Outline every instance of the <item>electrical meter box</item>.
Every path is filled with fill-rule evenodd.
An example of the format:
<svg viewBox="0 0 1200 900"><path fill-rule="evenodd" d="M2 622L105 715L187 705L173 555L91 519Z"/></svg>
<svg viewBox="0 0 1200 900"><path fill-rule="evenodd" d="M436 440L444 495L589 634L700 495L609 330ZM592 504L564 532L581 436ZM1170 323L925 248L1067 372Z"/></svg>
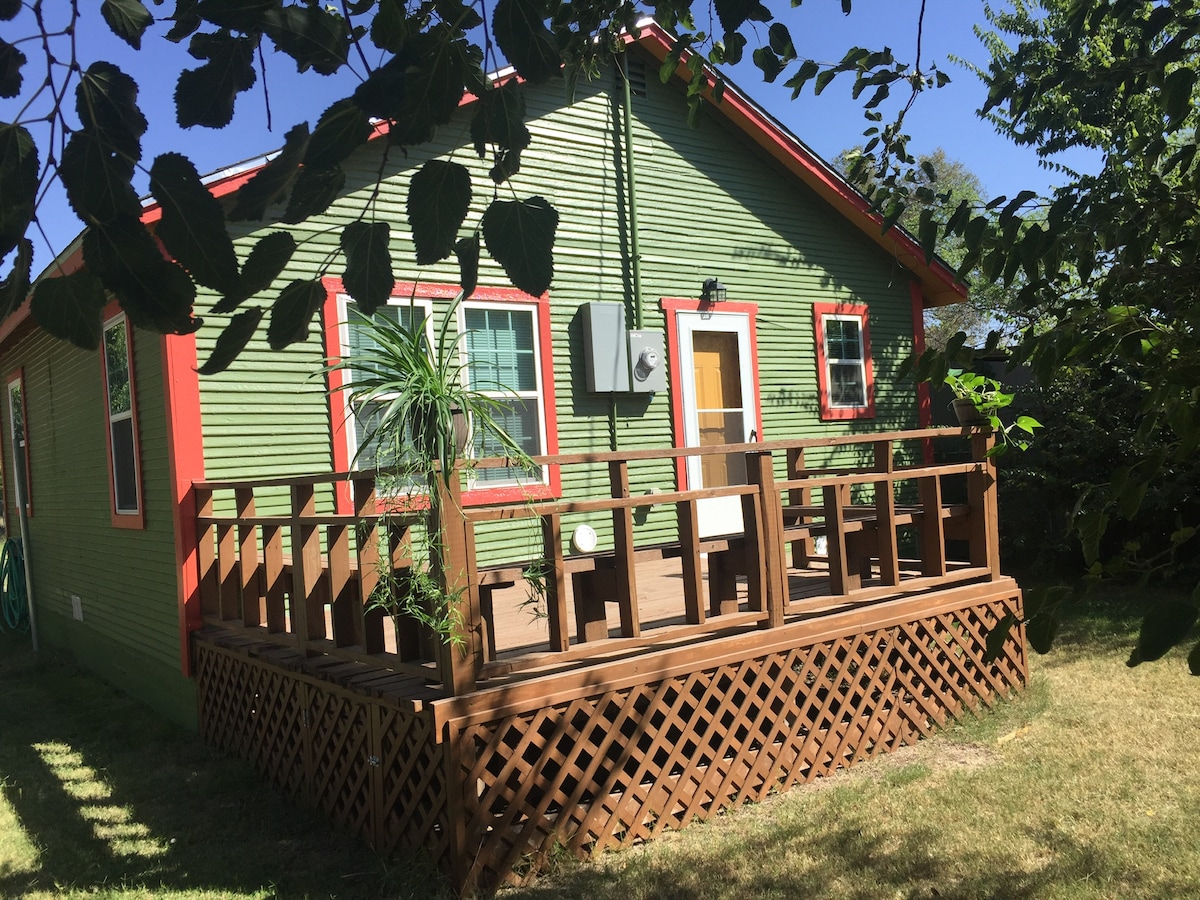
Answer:
<svg viewBox="0 0 1200 900"><path fill-rule="evenodd" d="M625 392L629 390L629 366L625 322L625 307L621 302L588 302L581 305L584 345L586 390L593 393Z"/></svg>
<svg viewBox="0 0 1200 900"><path fill-rule="evenodd" d="M628 334L629 390L636 393L647 393L667 390L664 334L660 331L638 331L630 330Z"/></svg>

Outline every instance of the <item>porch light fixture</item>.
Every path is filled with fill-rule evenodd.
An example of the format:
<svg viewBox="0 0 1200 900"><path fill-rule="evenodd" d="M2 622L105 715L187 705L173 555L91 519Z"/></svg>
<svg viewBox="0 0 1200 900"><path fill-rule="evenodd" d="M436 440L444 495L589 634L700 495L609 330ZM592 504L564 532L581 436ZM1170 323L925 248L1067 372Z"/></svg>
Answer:
<svg viewBox="0 0 1200 900"><path fill-rule="evenodd" d="M701 301L713 303L724 302L727 298L727 287L714 278L708 278L703 283L700 297Z"/></svg>

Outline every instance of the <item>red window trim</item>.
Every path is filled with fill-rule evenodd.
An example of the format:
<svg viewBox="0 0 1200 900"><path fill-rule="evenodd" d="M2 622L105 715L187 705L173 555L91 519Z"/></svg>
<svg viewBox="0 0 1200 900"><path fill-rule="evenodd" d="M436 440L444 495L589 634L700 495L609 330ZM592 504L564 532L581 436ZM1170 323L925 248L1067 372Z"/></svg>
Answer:
<svg viewBox="0 0 1200 900"><path fill-rule="evenodd" d="M874 418L876 414L874 381L869 326L869 307L864 304L836 303L815 303L813 308L818 376L818 386L820 417L823 421L836 421ZM858 407L834 407L831 403L824 326L824 317L833 315L859 318L862 339L866 405Z"/></svg>
<svg viewBox="0 0 1200 900"><path fill-rule="evenodd" d="M28 405L29 401L24 378L24 369L20 367L10 373L6 381L5 399L9 409L10 419L7 437L8 442L11 446L13 439L11 424L11 385L15 382L19 382L22 400L22 414L23 432L25 436L25 444L23 451L26 485L25 508L27 517L33 518L34 510L32 502L32 480L30 448L31 440L29 429ZM16 472L13 476L13 497L17 495ZM13 510L19 514L19 508L15 505ZM7 459L4 466L7 468Z"/></svg>
<svg viewBox="0 0 1200 900"><path fill-rule="evenodd" d="M143 480L143 464L140 441L140 427L137 400L134 340L134 329L117 303L113 302L106 307L102 319L102 336L99 350L101 363L101 382L104 416L106 453L108 466L111 523L114 528L145 530L145 502ZM127 358L129 377L130 400L135 473L138 507L136 512L121 512L117 511L116 478L112 439L112 424L109 407L107 360L104 336L109 328L119 319L125 321Z"/></svg>
<svg viewBox="0 0 1200 900"><path fill-rule="evenodd" d="M751 365L756 423L759 440L764 440L762 416L761 385L758 362L757 329L756 319L759 304L722 301L718 303L691 298L660 298L660 306L664 313L668 351L672 432L673 447L680 448L685 447L685 429L683 413L681 354L677 312L692 312L733 313L748 315L749 322ZM678 490L688 490L686 458L680 457L675 460Z"/></svg>
<svg viewBox="0 0 1200 900"><path fill-rule="evenodd" d="M538 340L540 353L543 414L546 441L545 455L558 454L558 441L549 296L535 297L513 288L478 287L468 299L472 301L520 303L537 307ZM531 486L509 486L467 490L463 496L463 503L470 506L562 497L561 473L558 465L549 465L547 484ZM347 383L346 372L339 370L328 373L328 390L333 466L335 472L350 471L349 437L346 432L347 413L344 387ZM348 294L339 278L327 277L322 280L328 295L321 311L327 364L333 364L344 355L339 324L338 296ZM429 283L395 282L391 296L401 298L415 297L422 300L450 300L457 296L461 288L456 285ZM337 483L336 502L339 514L350 514L354 510L348 482Z"/></svg>

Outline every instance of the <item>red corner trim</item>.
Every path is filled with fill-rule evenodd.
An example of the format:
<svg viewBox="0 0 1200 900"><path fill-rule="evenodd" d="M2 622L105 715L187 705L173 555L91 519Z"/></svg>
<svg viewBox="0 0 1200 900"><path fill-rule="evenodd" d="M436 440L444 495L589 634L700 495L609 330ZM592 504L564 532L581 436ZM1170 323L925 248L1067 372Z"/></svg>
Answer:
<svg viewBox="0 0 1200 900"><path fill-rule="evenodd" d="M194 335L161 337L168 456L172 489L172 515L177 573L180 634L181 670L186 677L191 675L189 634L201 626L196 518L197 507L193 482L204 479L205 473L196 344Z"/></svg>
<svg viewBox="0 0 1200 900"><path fill-rule="evenodd" d="M543 410L545 426L546 455L558 454L558 435L549 295L534 297L514 288L496 287L478 287L468 299L490 302L516 302L537 305ZM327 373L333 468L336 472L346 472L350 470L349 441L346 426L348 419L344 387L347 382L345 371L338 370ZM562 491L560 467L552 464L549 468L547 484L532 486L510 486L470 490L463 494L464 505L470 506L561 497ZM322 280L328 294L322 309L322 326L327 364L333 364L344 355L339 324L338 294L346 294L342 280L327 276ZM391 296L435 300L455 299L461 289L458 285L396 282ZM353 510L348 482L340 481L335 489L338 514L350 514Z"/></svg>
<svg viewBox="0 0 1200 900"><path fill-rule="evenodd" d="M813 305L817 364L820 417L823 421L830 421L874 418L876 414L873 369L869 327L869 306L862 304L832 303L818 303ZM853 316L859 318L863 345L866 403L864 407L836 408L832 406L828 381L827 358L825 348L824 317L830 315Z"/></svg>
<svg viewBox="0 0 1200 900"><path fill-rule="evenodd" d="M764 440L762 419L761 386L758 362L757 331L756 321L758 304L739 302L723 302L719 304L690 298L660 298L660 306L664 313L669 365L671 414L673 446L680 448L686 446L683 412L681 354L677 312L724 312L745 314L749 319L750 346L756 428L760 440ZM688 490L688 483L685 458L681 457L675 460L678 490Z"/></svg>
<svg viewBox="0 0 1200 900"><path fill-rule="evenodd" d="M116 528L139 530L145 529L145 499L143 473L144 469L140 438L140 422L137 400L137 382L135 344L135 330L121 310L117 301L107 304L102 316L105 331L118 318L124 319L126 327L126 342L134 448L135 472L138 506L136 513L121 513L117 512L116 479L112 441L112 425L109 415L107 356L103 335L100 346L102 407L104 411L105 441L109 480L111 525Z"/></svg>

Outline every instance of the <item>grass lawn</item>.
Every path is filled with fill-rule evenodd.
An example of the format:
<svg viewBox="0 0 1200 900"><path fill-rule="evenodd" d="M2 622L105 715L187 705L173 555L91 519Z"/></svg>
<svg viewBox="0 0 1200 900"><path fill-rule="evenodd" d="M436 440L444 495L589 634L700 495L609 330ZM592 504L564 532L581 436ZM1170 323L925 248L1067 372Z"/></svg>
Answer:
<svg viewBox="0 0 1200 900"><path fill-rule="evenodd" d="M586 865L567 860L529 887L504 892L507 897L734 898L750 897L909 898L1159 898L1200 896L1200 780L1195 776L1200 734L1200 681L1188 677L1181 652L1131 671L1123 665L1133 622L1110 609L1111 616L1077 620L1050 656L1034 658L1032 686L1016 701L918 746L630 851L605 854ZM192 736L164 723L137 704L67 665L32 661L21 640L0 635L0 897L437 897L445 887L420 860L381 860L259 784L241 763L214 757Z"/></svg>

